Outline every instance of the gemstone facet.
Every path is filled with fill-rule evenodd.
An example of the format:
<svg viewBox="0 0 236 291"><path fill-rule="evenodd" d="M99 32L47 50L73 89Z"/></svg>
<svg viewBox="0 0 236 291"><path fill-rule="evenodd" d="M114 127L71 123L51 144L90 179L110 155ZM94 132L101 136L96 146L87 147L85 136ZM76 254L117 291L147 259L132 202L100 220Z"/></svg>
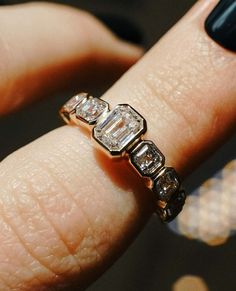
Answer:
<svg viewBox="0 0 236 291"><path fill-rule="evenodd" d="M87 97L87 93L81 93L79 94L74 96L68 101L67 101L63 107L65 111L67 111L69 113L73 111L79 103L80 103Z"/></svg>
<svg viewBox="0 0 236 291"><path fill-rule="evenodd" d="M157 195L157 199L160 200L165 201L169 201L174 193L179 189L180 183L178 176L174 169L172 168L167 167L162 171L160 173L154 181L153 184L153 192Z"/></svg>
<svg viewBox="0 0 236 291"><path fill-rule="evenodd" d="M163 155L152 141L143 141L138 144L138 146L131 152L130 159L130 160L132 164L138 171L142 176L146 176L149 177L151 176L164 165L165 159Z"/></svg>
<svg viewBox="0 0 236 291"><path fill-rule="evenodd" d="M81 93L74 96L66 102L60 111L60 113L62 117L65 121L65 122L70 124L72 120L71 119L75 112L75 110L76 106L82 102L86 98L88 94L86 93Z"/></svg>
<svg viewBox="0 0 236 291"><path fill-rule="evenodd" d="M85 99L80 103L78 105L76 108L76 118L77 118L89 124L94 124L103 113L108 111L109 109L108 103L101 99L92 97L93 96L89 96L89 97Z"/></svg>
<svg viewBox="0 0 236 291"><path fill-rule="evenodd" d="M115 107L103 120L94 127L93 132L93 136L105 149L109 151L111 155L119 155L123 153L126 149L146 131L146 123L143 117L136 112L132 107L126 104L120 104Z"/></svg>
<svg viewBox="0 0 236 291"><path fill-rule="evenodd" d="M182 210L183 207L186 199L186 195L185 191L182 190L174 194L169 201L164 209L160 209L160 207L157 211L162 219L163 221L168 222L172 221Z"/></svg>

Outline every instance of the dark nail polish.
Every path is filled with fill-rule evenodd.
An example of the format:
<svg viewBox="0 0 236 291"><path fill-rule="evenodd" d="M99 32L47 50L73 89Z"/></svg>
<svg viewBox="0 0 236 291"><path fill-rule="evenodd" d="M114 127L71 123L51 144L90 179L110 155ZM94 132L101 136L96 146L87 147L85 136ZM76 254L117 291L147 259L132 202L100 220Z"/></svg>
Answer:
<svg viewBox="0 0 236 291"><path fill-rule="evenodd" d="M206 20L205 24L205 28L209 36L215 41L224 47L235 52L236 52L236 0L221 0L211 13Z"/></svg>

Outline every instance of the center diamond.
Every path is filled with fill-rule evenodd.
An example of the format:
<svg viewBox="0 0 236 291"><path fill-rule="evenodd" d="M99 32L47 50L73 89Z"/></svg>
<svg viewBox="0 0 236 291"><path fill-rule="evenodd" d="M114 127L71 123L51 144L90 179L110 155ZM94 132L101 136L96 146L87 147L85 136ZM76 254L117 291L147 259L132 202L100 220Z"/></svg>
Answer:
<svg viewBox="0 0 236 291"><path fill-rule="evenodd" d="M93 135L95 139L113 155L119 155L125 150L139 137L146 131L146 123L142 116L141 116L130 106L126 104L122 104L116 106L106 117L101 123L94 127L93 131Z"/></svg>

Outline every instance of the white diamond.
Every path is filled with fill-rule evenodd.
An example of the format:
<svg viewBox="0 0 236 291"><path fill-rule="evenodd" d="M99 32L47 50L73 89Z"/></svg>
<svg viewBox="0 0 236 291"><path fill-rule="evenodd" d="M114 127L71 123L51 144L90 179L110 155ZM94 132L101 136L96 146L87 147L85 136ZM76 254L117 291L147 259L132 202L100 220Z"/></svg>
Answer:
<svg viewBox="0 0 236 291"><path fill-rule="evenodd" d="M130 106L125 104L121 104L123 105L118 105L106 116L104 120L95 127L94 126L93 134L94 138L103 146L113 155L118 155L121 153L141 135L145 132L146 128L146 124L144 119Z"/></svg>
<svg viewBox="0 0 236 291"><path fill-rule="evenodd" d="M146 176L150 176L158 170L164 165L164 157L153 142L149 141L142 141L132 152L130 157L131 161L131 162L139 172L141 175Z"/></svg>
<svg viewBox="0 0 236 291"><path fill-rule="evenodd" d="M73 111L79 103L80 103L86 98L87 94L88 93L81 93L79 94L74 96L66 102L64 106L63 107L64 110L69 113Z"/></svg>
<svg viewBox="0 0 236 291"><path fill-rule="evenodd" d="M106 111L108 111L108 103L98 98L95 98L90 96L85 100L79 104L76 108L76 117L90 124L91 124L95 123L100 116Z"/></svg>

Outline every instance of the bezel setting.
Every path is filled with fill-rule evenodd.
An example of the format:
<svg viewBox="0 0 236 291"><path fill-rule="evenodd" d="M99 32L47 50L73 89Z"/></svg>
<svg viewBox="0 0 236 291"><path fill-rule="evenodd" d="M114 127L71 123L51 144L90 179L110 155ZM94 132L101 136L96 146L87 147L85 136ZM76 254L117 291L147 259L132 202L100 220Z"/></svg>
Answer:
<svg viewBox="0 0 236 291"><path fill-rule="evenodd" d="M170 201L171 197L177 192L178 192L180 185L180 181L178 176L174 168L168 167L164 167L162 171L156 176L153 182L152 189L152 190L156 195L158 200L166 202Z"/></svg>
<svg viewBox="0 0 236 291"><path fill-rule="evenodd" d="M146 177L150 177L154 175L159 170L164 166L165 160L164 155L161 153L157 147L152 141L151 141L146 140L142 141L134 148L130 154L130 161L131 163L139 173L142 176Z"/></svg>
<svg viewBox="0 0 236 291"><path fill-rule="evenodd" d="M95 97L89 96L86 98L76 106L76 112L75 114L76 118L80 120L89 125L94 125L98 120L101 116L109 111L109 104L103 100Z"/></svg>
<svg viewBox="0 0 236 291"><path fill-rule="evenodd" d="M146 120L132 107L127 104L118 104L114 109L110 111L109 104L104 100L92 96L87 93L80 93L71 98L60 110L60 114L66 123L83 127L92 131L92 138L101 149L112 158L125 157L144 180L147 187L153 192L156 206L156 212L163 222L168 222L174 219L182 209L185 201L186 195L184 190L180 186L180 180L176 172L173 168L165 166L165 157L158 148L152 141L143 139L143 136L147 130Z"/></svg>
<svg viewBox="0 0 236 291"><path fill-rule="evenodd" d="M164 207L160 207L158 204L157 211L162 221L167 222L171 222L182 210L185 203L186 198L186 194L184 190L182 190L175 193Z"/></svg>
<svg viewBox="0 0 236 291"><path fill-rule="evenodd" d="M105 118L94 127L92 135L93 137L107 152L113 156L120 156L124 154L127 149L141 138L141 136L145 133L147 128L145 119L133 108L127 104L118 104L113 110L109 112Z"/></svg>
<svg viewBox="0 0 236 291"><path fill-rule="evenodd" d="M71 118L74 114L77 106L84 100L87 98L88 94L89 93L79 93L68 100L63 106L60 111L60 115L61 115L65 122L69 123L72 121Z"/></svg>

